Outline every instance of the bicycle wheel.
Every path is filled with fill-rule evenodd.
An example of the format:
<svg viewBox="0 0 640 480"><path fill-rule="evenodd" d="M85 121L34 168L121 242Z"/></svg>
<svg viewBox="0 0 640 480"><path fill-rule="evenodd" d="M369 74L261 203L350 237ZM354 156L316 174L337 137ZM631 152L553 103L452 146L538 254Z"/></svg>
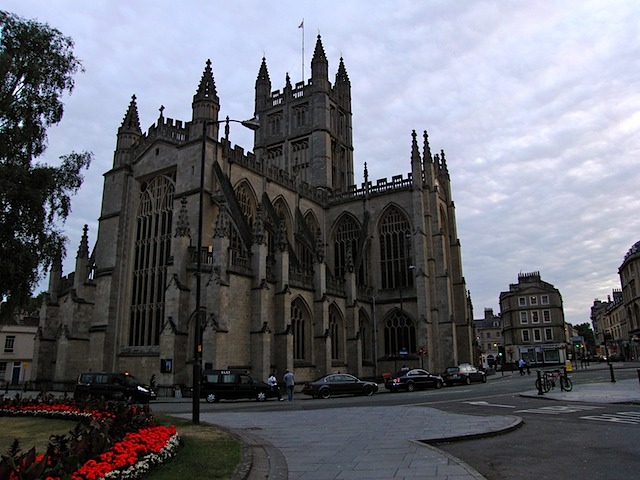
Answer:
<svg viewBox="0 0 640 480"><path fill-rule="evenodd" d="M542 377L542 382L538 379L536 379L535 384L536 388L539 392L541 389L543 393L544 393L548 392L551 388L551 384L547 378L546 377Z"/></svg>
<svg viewBox="0 0 640 480"><path fill-rule="evenodd" d="M570 379L566 377L561 377L560 379L561 389L565 391L571 391L573 387L571 379Z"/></svg>

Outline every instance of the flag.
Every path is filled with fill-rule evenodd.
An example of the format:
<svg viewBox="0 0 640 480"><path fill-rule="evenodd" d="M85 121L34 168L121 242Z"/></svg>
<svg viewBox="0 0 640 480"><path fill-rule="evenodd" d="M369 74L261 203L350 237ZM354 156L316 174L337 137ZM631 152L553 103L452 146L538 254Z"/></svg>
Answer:
<svg viewBox="0 0 640 480"><path fill-rule="evenodd" d="M304 21L303 19L301 23L298 27L299 28L304 28Z"/></svg>

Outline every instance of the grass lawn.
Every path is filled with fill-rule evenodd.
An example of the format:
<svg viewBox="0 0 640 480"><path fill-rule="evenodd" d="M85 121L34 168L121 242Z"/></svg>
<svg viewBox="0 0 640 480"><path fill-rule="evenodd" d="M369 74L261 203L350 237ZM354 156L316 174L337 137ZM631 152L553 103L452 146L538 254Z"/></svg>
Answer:
<svg viewBox="0 0 640 480"><path fill-rule="evenodd" d="M59 419L50 419L35 417L0 417L0 454L5 454L8 450L16 438L20 441L20 446L23 452L26 452L35 446L38 453L44 453L49 442L50 434L63 435L74 429L78 422Z"/></svg>
<svg viewBox="0 0 640 480"><path fill-rule="evenodd" d="M226 432L215 427L203 424L193 425L191 421L167 416L156 416L157 423L164 425L174 424L182 441L182 447L178 452L177 456L161 467L145 476L145 480L173 480L177 478L197 479L201 478L214 479L226 479L230 478L241 459L242 446L235 438ZM37 453L45 453L50 435L55 434L61 435L71 431L78 422L72 421L31 417L0 417L0 455L6 453L16 437L20 440L22 451L25 452L35 445Z"/></svg>

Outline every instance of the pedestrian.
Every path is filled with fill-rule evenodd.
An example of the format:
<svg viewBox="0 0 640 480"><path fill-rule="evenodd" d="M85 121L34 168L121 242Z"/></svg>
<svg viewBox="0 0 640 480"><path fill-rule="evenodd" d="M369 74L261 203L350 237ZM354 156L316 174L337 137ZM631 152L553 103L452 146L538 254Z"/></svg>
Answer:
<svg viewBox="0 0 640 480"><path fill-rule="evenodd" d="M289 402L293 401L293 397L294 391L295 381L293 373L291 372L287 369L284 376L283 375L283 380L285 383L287 391L287 399Z"/></svg>
<svg viewBox="0 0 640 480"><path fill-rule="evenodd" d="M285 399L283 399L281 394L276 376L275 377L276 372L272 371L271 375L268 378L268 384L271 388L271 390L275 392L279 401L283 401Z"/></svg>
<svg viewBox="0 0 640 480"><path fill-rule="evenodd" d="M519 372L522 377L525 373L524 374L525 361L521 358L518 363Z"/></svg>
<svg viewBox="0 0 640 480"><path fill-rule="evenodd" d="M528 359L526 362L526 369L527 375L530 375L531 374L530 367L530 362Z"/></svg>
<svg viewBox="0 0 640 480"><path fill-rule="evenodd" d="M150 381L150 387L155 390L156 384L156 379L155 374L152 374Z"/></svg>

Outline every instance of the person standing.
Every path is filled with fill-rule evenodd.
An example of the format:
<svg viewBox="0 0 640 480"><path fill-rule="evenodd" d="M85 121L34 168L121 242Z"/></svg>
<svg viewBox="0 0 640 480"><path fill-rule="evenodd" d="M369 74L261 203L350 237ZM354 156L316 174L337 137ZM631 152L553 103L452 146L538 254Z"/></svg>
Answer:
<svg viewBox="0 0 640 480"><path fill-rule="evenodd" d="M291 372L287 369L283 378L284 381L286 386L287 392L288 401L293 401L293 397L295 382L294 376L292 372Z"/></svg>
<svg viewBox="0 0 640 480"><path fill-rule="evenodd" d="M268 378L267 384L271 387L271 390L275 392L279 401L283 401L282 395L281 395L277 379L275 375L275 371L272 371L271 375Z"/></svg>

